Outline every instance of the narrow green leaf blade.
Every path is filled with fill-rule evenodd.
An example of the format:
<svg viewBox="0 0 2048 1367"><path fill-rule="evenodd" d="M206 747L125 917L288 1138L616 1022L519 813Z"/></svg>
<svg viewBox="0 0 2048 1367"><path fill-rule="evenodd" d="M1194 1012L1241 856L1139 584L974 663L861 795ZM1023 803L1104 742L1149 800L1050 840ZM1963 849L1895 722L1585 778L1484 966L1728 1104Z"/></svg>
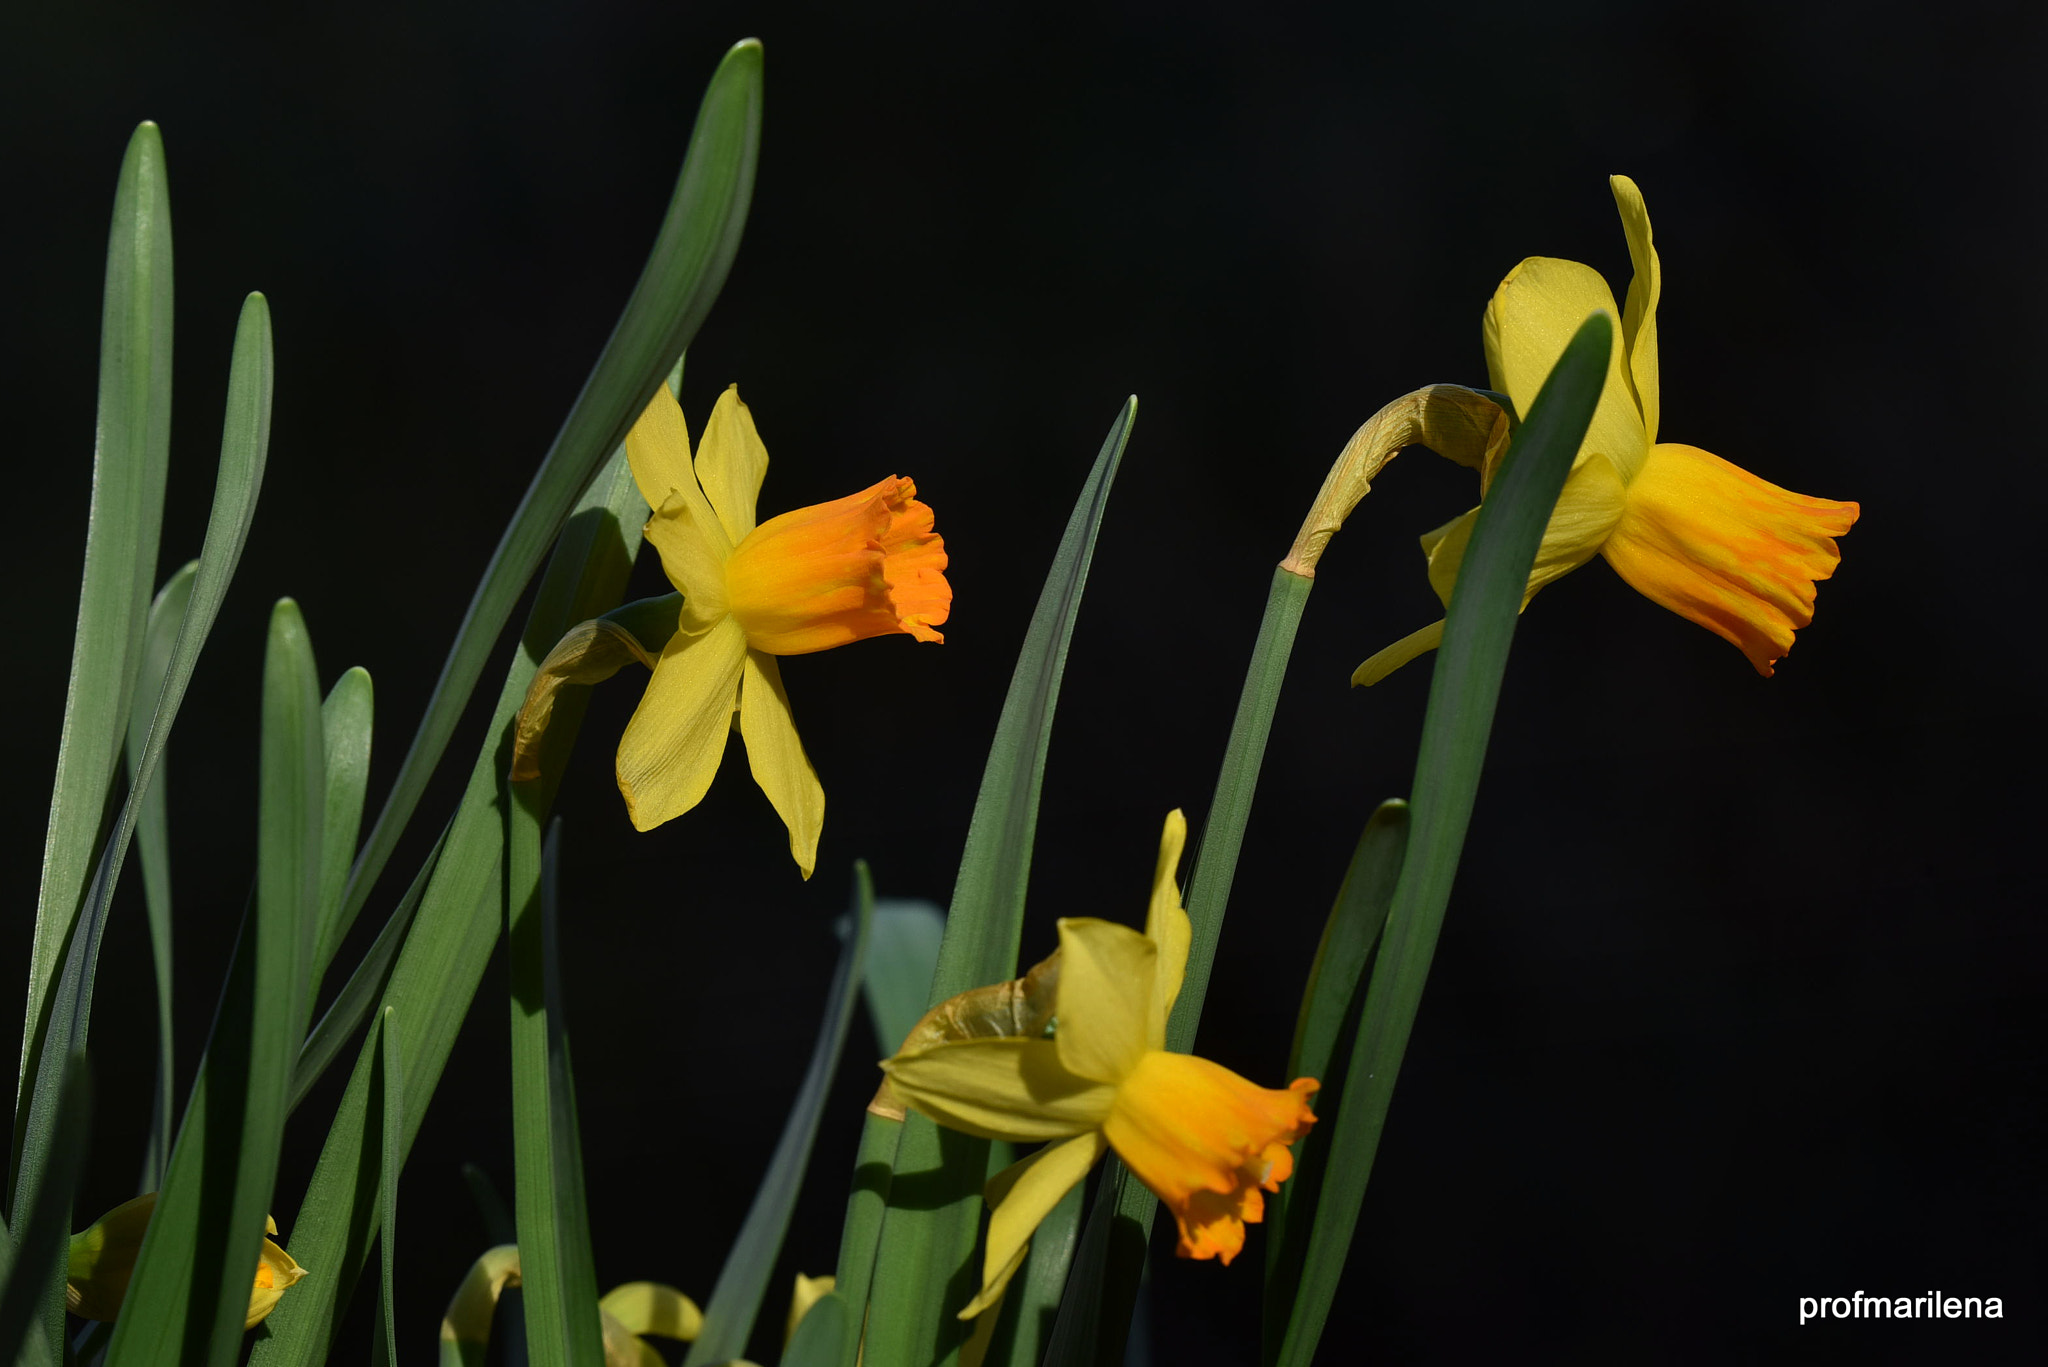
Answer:
<svg viewBox="0 0 2048 1367"><path fill-rule="evenodd" d="M1312 1077L1324 1084L1311 1103L1326 1122L1311 1128L1294 1147L1294 1174L1267 1201L1265 1316L1268 1358L1276 1352L1295 1300L1312 1217L1326 1172L1333 1127L1327 1122L1341 1107L1343 1078L1335 1071L1348 1062L1348 1049L1341 1048L1355 1032L1363 1002L1366 974L1383 927L1400 872L1408 834L1409 806L1401 799L1384 801L1368 820L1332 908L1305 991L1286 1078Z"/></svg>
<svg viewBox="0 0 2048 1367"><path fill-rule="evenodd" d="M805 1314L780 1361L780 1367L838 1367L841 1346L850 1329L845 1300L836 1290L820 1298Z"/></svg>
<svg viewBox="0 0 2048 1367"><path fill-rule="evenodd" d="M879 1059L895 1053L925 1010L945 925L945 915L935 903L912 899L877 899L862 992L874 1032ZM850 924L841 921L842 936L850 932Z"/></svg>
<svg viewBox="0 0 2048 1367"><path fill-rule="evenodd" d="M175 1079L173 1011L173 947L166 761L160 757L156 779L140 800L135 837L141 864L156 983L158 1015L158 1072L140 1190L157 1190L169 1152ZM161 588L151 606L127 737L128 778L134 789L152 722L189 604L198 566L196 559L183 566Z"/></svg>
<svg viewBox="0 0 2048 1367"><path fill-rule="evenodd" d="M559 977L559 820L541 837L542 814L534 809L525 785L518 786L510 814L508 926L516 1215L529 1354L538 1367L603 1367L604 1355L587 1211L568 1034Z"/></svg>
<svg viewBox="0 0 2048 1367"><path fill-rule="evenodd" d="M485 740L381 999L400 1008L395 1023L404 1074L404 1143L409 1150L504 924L504 868L510 729L540 661L568 628L619 603L647 513L620 448L565 526L494 707ZM332 1123L292 1232L293 1257L321 1274L307 1277L281 1302L252 1350L251 1367L325 1362L338 1315L363 1268L380 1218L375 1201L382 1146L369 1124L373 1047L365 1045ZM548 738L549 747L573 745L586 699L579 694L559 698ZM555 780L544 763L540 803L551 801Z"/></svg>
<svg viewBox="0 0 2048 1367"><path fill-rule="evenodd" d="M272 342L267 307L261 295L251 295L245 303L237 327L231 365L220 463L208 525L184 623L180 628L130 793L103 848L46 1011L42 1034L33 1044L34 1086L26 1107L16 1118L18 1166L14 1187L16 1204L47 1162L62 1058L87 1044L94 978L107 910L129 842L199 654L217 615L246 539L267 454L272 392Z"/></svg>
<svg viewBox="0 0 2048 1367"><path fill-rule="evenodd" d="M221 1367L234 1361L241 1346L251 1284L275 1184L296 1047L305 1025L308 974L317 921L325 790L318 677L309 638L297 606L286 598L273 610L264 665L255 912L237 949L217 1021L109 1349L109 1367Z"/></svg>
<svg viewBox="0 0 2048 1367"><path fill-rule="evenodd" d="M338 939L352 925L409 821L449 741L504 624L570 511L691 341L725 281L743 232L755 177L762 110L762 47L748 38L727 51L706 89L678 180L656 241L622 315L484 572L400 772L360 854L339 917Z"/></svg>
<svg viewBox="0 0 2048 1367"><path fill-rule="evenodd" d="M117 183L105 273L92 493L72 659L38 895L7 1189L19 1197L15 1176L40 1052L50 1027L56 983L105 830L106 807L126 730L155 574L168 460L171 405L173 251L165 158L157 125L144 121L129 140Z"/></svg>
<svg viewBox="0 0 2048 1367"><path fill-rule="evenodd" d="M319 932L311 980L316 990L337 948L341 906L365 805L373 730L374 696L371 677L360 666L344 672L323 702L322 719L326 784Z"/></svg>
<svg viewBox="0 0 2048 1367"><path fill-rule="evenodd" d="M1563 352L1519 429L1479 514L1446 618L1420 744L1406 854L1383 932L1330 1141L1326 1180L1316 1207L1294 1309L1277 1354L1278 1363L1301 1367L1310 1362L1337 1288L1463 847L1517 616L1535 553L1600 396L1612 342L1613 322L1605 312L1589 316Z"/></svg>
<svg viewBox="0 0 2048 1367"><path fill-rule="evenodd" d="M382 1080L381 1088L383 1159L380 1181L380 1225L382 1333L386 1367L396 1367L395 1256L397 1190L403 1166L404 1092L402 1058L392 1024L397 1008L388 1005L382 1010L380 1028Z"/></svg>
<svg viewBox="0 0 2048 1367"><path fill-rule="evenodd" d="M800 1190L827 1097L850 1030L869 944L875 906L871 876L865 862L856 862L852 936L845 943L830 987L813 1053L757 1193L706 1306L703 1327L685 1359L684 1367L703 1367L743 1356L768 1285ZM830 1331L822 1327L814 1333L822 1344Z"/></svg>
<svg viewBox="0 0 2048 1367"><path fill-rule="evenodd" d="M1135 396L1127 401L1106 437L1064 534L1026 637L995 735L970 827L927 1006L973 987L1015 976L1039 794L1059 685L1099 526L1137 408ZM968 1331L953 1315L980 1279L970 1264L977 1239L987 1142L941 1128L914 1112L903 1124L894 1169L900 1194L905 1175L915 1175L918 1205L891 1203L882 1234L867 1324L869 1359L880 1362L951 1363Z"/></svg>
<svg viewBox="0 0 2048 1367"><path fill-rule="evenodd" d="M84 1052L70 1054L62 1081L57 1116L58 1147L52 1162L44 1169L39 1187L23 1202L18 1238L11 1240L5 1226L0 1224L0 1363L52 1362L42 1342L40 1320L53 1294L60 1303L64 1258L73 1194L87 1152L92 1102L89 1070Z"/></svg>

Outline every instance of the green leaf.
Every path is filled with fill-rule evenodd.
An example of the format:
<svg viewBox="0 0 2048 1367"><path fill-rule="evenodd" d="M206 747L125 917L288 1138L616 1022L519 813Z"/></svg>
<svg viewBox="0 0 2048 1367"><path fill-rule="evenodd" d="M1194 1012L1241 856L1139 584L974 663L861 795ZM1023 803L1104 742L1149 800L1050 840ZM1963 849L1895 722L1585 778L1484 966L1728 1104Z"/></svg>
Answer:
<svg viewBox="0 0 2048 1367"><path fill-rule="evenodd" d="M1024 1266L1013 1279L1000 1308L1001 1318L985 1362L1013 1367L1036 1367L1044 1360L1079 1239L1085 1181L1069 1189L1032 1235Z"/></svg>
<svg viewBox="0 0 2048 1367"><path fill-rule="evenodd" d="M702 1367L742 1356L751 1335L799 1194L824 1107L850 1030L868 949L875 906L872 881L866 862L856 862L852 934L845 942L831 983L813 1052L763 1179L706 1306L703 1327L686 1356L684 1367ZM822 1345L831 1330L822 1326L812 1334Z"/></svg>
<svg viewBox="0 0 2048 1367"><path fill-rule="evenodd" d="M1276 567L1209 811L1195 854L1185 896L1192 929L1189 963L1168 1026L1168 1049L1191 1053L1265 749L1296 633L1314 580ZM1058 1334L1068 1353L1089 1342L1107 1363L1121 1361L1157 1206L1156 1197L1113 1156L1106 1164L1096 1200L1112 1205L1116 1213L1103 1238L1088 1247L1089 1262L1076 1266L1069 1282L1070 1313L1084 1318Z"/></svg>
<svg viewBox="0 0 2048 1367"><path fill-rule="evenodd" d="M0 1194L0 1211L20 1210L19 1168L29 1103L45 1038L52 1027L57 980L95 865L136 681L155 576L168 458L171 398L173 252L165 160L157 125L144 121L129 140L117 183L105 272L92 491L77 623L36 909L7 1191ZM58 1358L62 1325L49 1355ZM72 1046L58 1045L60 1059Z"/></svg>
<svg viewBox="0 0 2048 1367"><path fill-rule="evenodd" d="M710 310L738 250L755 179L762 108L762 47L748 38L725 53L706 90L678 180L655 243L622 315L484 572L401 770L359 856L341 910L336 941L351 927L406 827L445 749L507 619L578 497L619 445Z"/></svg>
<svg viewBox="0 0 2048 1367"><path fill-rule="evenodd" d="M172 976L173 952L166 761L160 757L156 779L140 802L135 837L140 858L155 972L158 1013L158 1071L140 1190L157 1190L169 1152L175 1079ZM128 778L134 789L150 727L189 604L199 562L188 562L163 585L151 606L138 676L138 691L130 713L127 740Z"/></svg>
<svg viewBox="0 0 2048 1367"><path fill-rule="evenodd" d="M49 1160L63 1058L86 1045L91 1013L94 977L108 907L129 842L200 651L215 620L246 539L267 453L272 385L272 347L267 307L261 295L251 295L240 313L230 371L221 458L208 525L184 623L179 630L133 785L101 854L40 1027L29 1050L34 1085L26 1107L17 1113L15 1130L18 1161L14 1190L16 1207ZM45 1326L53 1362L61 1356L61 1310L52 1308Z"/></svg>
<svg viewBox="0 0 2048 1367"><path fill-rule="evenodd" d="M855 1367L862 1345L859 1330L863 1324L893 1180L892 1171L904 1123L867 1112L864 1122L835 1271L835 1292L851 1310L837 1360L844 1367Z"/></svg>
<svg viewBox="0 0 2048 1367"><path fill-rule="evenodd" d="M647 514L620 449L569 521L535 597L521 641L493 709L484 744L381 998L401 1008L394 1023L404 1072L403 1144L409 1150L504 924L507 771L513 722L540 661L564 631L619 601ZM380 1219L375 1200L383 1152L370 1122L375 1044L365 1044L328 1132L293 1229L292 1254L305 1266L318 1269L281 1302L252 1351L251 1367L324 1362L336 1319L365 1263ZM559 699L547 745L573 746L586 698L579 693ZM541 805L552 799L557 769L543 771Z"/></svg>
<svg viewBox="0 0 2048 1367"><path fill-rule="evenodd" d="M971 823L927 1007L970 988L1014 978L1040 787L1060 680L1107 497L1137 409L1135 396L1122 409L1107 436L1064 534L1027 634L995 735ZM972 1263L982 1209L981 1188L988 1142L941 1128L914 1112L902 1125L867 1320L868 1361L945 1364L955 1359L968 1330L952 1313L969 1300L980 1279Z"/></svg>
<svg viewBox="0 0 2048 1367"><path fill-rule="evenodd" d="M369 674L358 666L342 674L323 703L322 724L327 783L319 927L320 931L313 964L312 982L317 988L337 947L341 904L359 832L368 781L373 725L373 688Z"/></svg>
<svg viewBox="0 0 2048 1367"><path fill-rule="evenodd" d="M905 899L881 899L876 902L862 990L880 1059L894 1054L924 1012L945 926L944 912L933 902ZM843 917L838 928L843 937L851 932L851 924Z"/></svg>
<svg viewBox="0 0 2048 1367"><path fill-rule="evenodd" d="M1461 854L1516 620L1538 544L1597 405L1608 363L1614 325L1604 312L1589 316L1563 352L1527 415L1482 505L1446 617L1419 748L1408 845L1375 960L1355 1044L1330 1138L1326 1178L1317 1203L1293 1310L1274 1361L1292 1367L1310 1363L1337 1288Z"/></svg>
<svg viewBox="0 0 2048 1367"><path fill-rule="evenodd" d="M225 1365L236 1360L242 1341L251 1283L273 1194L286 1115L291 1071L307 1012L307 982L317 923L325 790L318 679L310 642L296 605L286 598L273 611L264 664L255 911L238 945L213 1031L109 1349L109 1367Z"/></svg>
<svg viewBox="0 0 2048 1367"><path fill-rule="evenodd" d="M604 1355L575 1104L573 1073L559 973L559 818L540 839L542 815L531 807L528 784L515 787L511 823L508 921L515 1202L529 1353L540 1367L603 1367Z"/></svg>
<svg viewBox="0 0 2048 1367"><path fill-rule="evenodd" d="M397 1008L386 1005L381 1013L379 1034L381 1046L382 1165L379 1186L380 1199L381 1331L386 1367L397 1367L395 1351L396 1337L394 1281L397 1190L403 1165L403 1069L397 1038L391 1028Z"/></svg>
<svg viewBox="0 0 2048 1367"><path fill-rule="evenodd" d="M294 1072L290 1108L295 1111L352 1037L370 1018L384 992L391 969L449 835L445 828L414 880L365 955L321 1019L303 1042Z"/></svg>
<svg viewBox="0 0 2048 1367"><path fill-rule="evenodd" d="M1409 806L1404 800L1383 801L1367 822L1329 916L1303 998L1286 1078L1309 1077L1324 1082L1312 1103L1321 1117L1334 1117L1343 1097L1340 1070L1348 1061L1348 1049L1339 1049L1355 1031L1363 1001L1365 977L1396 886L1408 836ZM1266 1305L1267 1353L1276 1352L1292 1307L1306 1253L1309 1221L1294 1214L1313 1211L1325 1177L1332 1127L1327 1122L1311 1128L1294 1147L1294 1174L1266 1202Z"/></svg>
<svg viewBox="0 0 2048 1367"><path fill-rule="evenodd" d="M46 1302L55 1294L61 1305L62 1272L74 1189L88 1150L92 1098L88 1063L82 1050L69 1055L61 1084L57 1121L59 1145L38 1186L21 1205L23 1215L18 1239L11 1239L4 1225L0 1225L0 1363L50 1362L38 1325Z"/></svg>
<svg viewBox="0 0 2048 1367"><path fill-rule="evenodd" d="M850 1329L845 1298L835 1290L820 1298L805 1314L780 1361L780 1367L838 1367L842 1345Z"/></svg>

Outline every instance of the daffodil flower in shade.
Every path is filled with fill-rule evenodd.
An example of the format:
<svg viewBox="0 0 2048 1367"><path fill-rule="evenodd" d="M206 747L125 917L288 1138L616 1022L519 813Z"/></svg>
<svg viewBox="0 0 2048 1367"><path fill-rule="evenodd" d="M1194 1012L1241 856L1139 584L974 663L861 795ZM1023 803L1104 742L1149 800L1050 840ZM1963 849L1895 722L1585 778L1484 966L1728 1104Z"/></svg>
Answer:
<svg viewBox="0 0 2048 1367"><path fill-rule="evenodd" d="M892 632L939 643L951 602L945 546L911 480L893 475L857 493L755 523L755 505L769 459L748 409L732 385L714 407L694 459L681 409L666 387L660 388L626 439L628 459L641 492L654 513L645 529L671 582L683 595L678 627L656 661L651 681L621 741L615 772L635 827L645 831L679 816L700 802L719 766L735 713L754 777L789 830L791 852L807 879L813 871L824 806L823 790L796 732L775 657L817 651Z"/></svg>
<svg viewBox="0 0 2048 1367"><path fill-rule="evenodd" d="M1793 494L1697 447L1658 441L1661 401L1656 317L1661 287L1660 267L1643 198L1630 178L1609 178L1635 270L1621 311L1600 274L1576 261L1528 257L1501 282L1484 315L1483 337L1491 384L1525 413L1572 335L1592 312L1604 309L1622 322L1600 401L1541 543L1524 598L1599 554L1638 592L1737 645L1762 676L1792 647L1796 630L1812 622L1816 581L1830 577L1841 557L1835 540L1858 519L1859 505ZM1447 606L1477 513L1476 508L1422 538L1432 586ZM1358 668L1352 682L1370 685L1441 642L1441 620L1382 650ZM1482 497L1502 457L1492 451L1482 466Z"/></svg>
<svg viewBox="0 0 2048 1367"><path fill-rule="evenodd" d="M66 1309L84 1319L109 1322L116 1319L135 1269L143 1238L153 1214L158 1195L152 1191L114 1208L83 1232L72 1235L67 1252ZM255 1328L275 1307L286 1291L307 1273L279 1244L267 1237L262 1242L252 1283L244 1329ZM272 1236L278 1232L274 1220L266 1218L266 1232Z"/></svg>
<svg viewBox="0 0 2048 1367"><path fill-rule="evenodd" d="M1062 918L1052 1037L1013 1035L925 1042L915 1030L906 1049L882 1064L897 1096L942 1125L984 1137L1047 1144L989 1181L984 1195L993 1207L981 1291L959 1316L970 1319L996 1303L1023 1261L1036 1226L1109 1148L1161 1199L1178 1221L1180 1257L1233 1259L1244 1245L1244 1224L1263 1218L1263 1196L1292 1173L1290 1146L1316 1120L1308 1099L1319 1083L1304 1078L1283 1089L1265 1089L1208 1060L1164 1050L1168 1015L1180 989L1192 931L1173 878L1185 839L1185 820L1177 810L1165 822L1145 931L1091 918Z"/></svg>

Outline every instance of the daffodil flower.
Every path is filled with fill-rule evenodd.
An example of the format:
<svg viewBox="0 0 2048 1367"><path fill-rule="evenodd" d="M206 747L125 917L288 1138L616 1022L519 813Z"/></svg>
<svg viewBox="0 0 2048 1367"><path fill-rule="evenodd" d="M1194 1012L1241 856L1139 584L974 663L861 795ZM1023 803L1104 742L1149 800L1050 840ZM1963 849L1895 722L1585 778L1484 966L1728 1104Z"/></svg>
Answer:
<svg viewBox="0 0 2048 1367"><path fill-rule="evenodd" d="M891 476L858 493L755 523L755 505L769 458L749 412L733 385L717 400L693 462L684 415L666 387L660 388L626 439L627 455L639 489L654 513L645 529L672 584L684 595L677 630L667 643L617 752L616 776L635 828L648 831L699 803L719 767L735 712L754 777L789 830L791 852L807 879L813 870L824 805L823 789L797 735L775 657L823 650L872 636L899 633L938 643L951 601L944 544L911 479Z"/></svg>
<svg viewBox="0 0 2048 1367"><path fill-rule="evenodd" d="M1181 986L1192 930L1173 878L1185 839L1185 820L1177 810L1165 822L1145 931L1093 918L1062 918L1052 1038L1013 1035L926 1042L914 1030L910 1046L882 1065L898 1096L939 1123L977 1136L1021 1142L1052 1141L990 1180L984 1193L993 1209L980 1294L959 1315L969 1319L996 1303L1025 1258L1033 1230L1111 1147L1171 1211L1178 1222L1180 1257L1232 1260L1244 1245L1244 1224L1263 1218L1263 1191L1275 1191L1293 1169L1289 1146L1316 1120L1308 1099L1319 1083L1304 1078L1283 1089L1262 1088L1214 1062L1164 1050L1168 1015Z"/></svg>
<svg viewBox="0 0 2048 1367"><path fill-rule="evenodd" d="M135 1270L136 1261L157 1200L157 1193L151 1192L122 1204L70 1239L67 1264L66 1296L67 1310L83 1319L112 1322L117 1316ZM274 1309L286 1290L307 1274L278 1243L267 1237L262 1242L245 1320L245 1330L256 1326ZM271 1235L278 1233L275 1221L266 1217L266 1232Z"/></svg>
<svg viewBox="0 0 2048 1367"><path fill-rule="evenodd" d="M1524 598L1599 554L1638 592L1735 644L1765 677L1793 644L1795 631L1812 621L1816 581L1830 577L1841 557L1835 540L1856 521L1859 506L1791 493L1695 446L1658 442L1661 401L1656 315L1661 287L1660 267L1643 198L1630 178L1610 177L1635 271L1622 312L1600 275L1580 262L1528 257L1501 282L1484 315L1483 339L1492 386L1525 412L1580 323L1598 309L1620 317L1621 329L1599 404L1540 545ZM1477 513L1476 508L1422 538L1432 586L1447 606ZM1382 650L1358 668L1352 682L1370 685L1441 642L1441 620ZM1500 462L1496 451L1482 465L1482 496Z"/></svg>

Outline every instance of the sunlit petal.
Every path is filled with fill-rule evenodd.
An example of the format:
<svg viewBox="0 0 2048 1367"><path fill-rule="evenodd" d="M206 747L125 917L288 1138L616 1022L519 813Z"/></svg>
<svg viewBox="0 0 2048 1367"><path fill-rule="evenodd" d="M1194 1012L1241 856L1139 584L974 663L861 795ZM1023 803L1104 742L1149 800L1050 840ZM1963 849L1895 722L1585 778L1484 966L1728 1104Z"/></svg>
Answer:
<svg viewBox="0 0 2048 1367"><path fill-rule="evenodd" d="M660 509L674 491L697 487L691 464L691 450L686 421L675 398L665 383L660 385L625 440L628 462L642 497L650 509Z"/></svg>
<svg viewBox="0 0 2048 1367"><path fill-rule="evenodd" d="M684 596L677 630L686 634L700 633L729 613L726 566L732 552L723 529L694 481L674 491L650 518L645 527L645 540L657 550L668 579Z"/></svg>
<svg viewBox="0 0 2048 1367"><path fill-rule="evenodd" d="M1525 260L1502 281L1484 315L1483 338L1493 387L1511 397L1517 411L1525 417L1565 347L1591 313L1602 310L1619 317L1607 283L1591 268L1573 261L1534 257ZM1626 480L1641 464L1648 445L1622 346L1613 347L1600 401L1576 459L1582 463L1593 454L1606 456Z"/></svg>
<svg viewBox="0 0 2048 1367"><path fill-rule="evenodd" d="M1183 812L1175 808L1164 821L1144 934L1157 946L1155 989L1152 998L1147 1047L1164 1048L1166 1022L1181 988L1191 940L1191 922L1183 906L1176 876L1186 838L1186 821Z"/></svg>
<svg viewBox="0 0 2048 1367"><path fill-rule="evenodd" d="M1152 1045L1150 1041L1158 952L1153 940L1129 926L1093 918L1062 918L1058 923L1062 961L1055 1037L1061 1063L1074 1074L1106 1083L1118 1083Z"/></svg>
<svg viewBox="0 0 2048 1367"><path fill-rule="evenodd" d="M800 743L775 657L748 649L740 695L740 726L753 776L788 829L790 850L806 880L813 873L826 800L819 779Z"/></svg>
<svg viewBox="0 0 2048 1367"><path fill-rule="evenodd" d="M1658 435L1661 405L1656 316L1661 290L1660 264L1653 243L1650 221L1641 193L1630 178L1618 175L1610 177L1610 186L1621 217L1634 269L1622 321L1621 347L1625 353L1644 428L1646 444L1655 445Z"/></svg>
<svg viewBox="0 0 2048 1367"><path fill-rule="evenodd" d="M943 1043L896 1056L882 1065L904 1101L943 1125L982 1137L1032 1142L1071 1136L1100 1126L1115 1100L1116 1088L1069 1072L1061 1063L1054 1041L1005 1037Z"/></svg>
<svg viewBox="0 0 2048 1367"><path fill-rule="evenodd" d="M721 393L707 422L698 447L695 473L731 544L736 545L755 529L757 500L769 459L747 405L740 400L736 383Z"/></svg>
<svg viewBox="0 0 2048 1367"><path fill-rule="evenodd" d="M1051 1143L990 1180L985 1194L993 1209L984 1261L984 1283L978 1296L958 1314L961 1319L974 1318L995 1303L1022 1262L1033 1232L1070 1189L1083 1180L1108 1146L1100 1130L1092 1130L1068 1140Z"/></svg>
<svg viewBox="0 0 2048 1367"><path fill-rule="evenodd" d="M1445 622L1440 620L1409 634L1377 652L1359 665L1352 676L1351 682L1354 687L1365 687L1378 683L1403 666L1440 646Z"/></svg>
<svg viewBox="0 0 2048 1367"><path fill-rule="evenodd" d="M1615 468L1602 456L1581 461L1568 475L1539 545L1523 598L1523 607L1543 586L1591 559L1621 519L1627 496ZM1448 608L1464 554L1478 519L1476 509L1433 533L1437 540L1429 552L1429 579L1440 599Z"/></svg>
<svg viewBox="0 0 2048 1367"><path fill-rule="evenodd" d="M745 635L728 617L698 635L676 634L668 643L620 743L616 763L617 780L636 829L647 831L691 809L700 801L716 773L730 729L746 655Z"/></svg>

